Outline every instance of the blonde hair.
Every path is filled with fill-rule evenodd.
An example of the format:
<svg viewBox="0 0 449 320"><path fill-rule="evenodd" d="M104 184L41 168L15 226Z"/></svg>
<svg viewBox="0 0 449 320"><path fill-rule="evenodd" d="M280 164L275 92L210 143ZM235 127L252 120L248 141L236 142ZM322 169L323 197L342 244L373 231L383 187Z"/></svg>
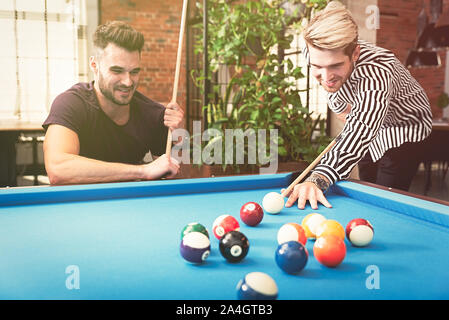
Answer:
<svg viewBox="0 0 449 320"><path fill-rule="evenodd" d="M327 49L331 50L336 49L343 49L346 55L350 56L356 47L358 39L358 27L351 14L344 6L344 5L337 1L331 1L325 8L314 16L306 27L303 32L303 36L307 44L320 49Z"/></svg>

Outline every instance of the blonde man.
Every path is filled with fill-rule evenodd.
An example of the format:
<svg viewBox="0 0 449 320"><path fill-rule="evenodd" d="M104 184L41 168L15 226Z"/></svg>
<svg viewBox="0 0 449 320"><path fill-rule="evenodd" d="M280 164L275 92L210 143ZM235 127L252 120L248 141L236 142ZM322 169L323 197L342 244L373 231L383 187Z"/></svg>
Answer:
<svg viewBox="0 0 449 320"><path fill-rule="evenodd" d="M146 180L157 179L163 176L171 177L177 174L180 166L164 154L168 127L173 130L183 126L183 110L175 103L170 103L166 108L146 97L137 90L141 68L141 53L144 43L143 35L124 22L114 21L99 26L94 35L95 56L90 57L90 67L94 75L94 80L90 83L79 83L59 95L53 102L50 113L43 125L46 131L44 146L44 158L46 170L51 184L70 184L136 180ZM162 155L147 165L142 161L148 150L154 155Z"/></svg>
<svg viewBox="0 0 449 320"><path fill-rule="evenodd" d="M329 186L339 180L347 179L355 165L359 163L359 173L361 180L407 191L419 165L417 157L421 143L431 132L432 116L428 99L423 89L407 70L390 51L358 39L358 28L349 11L338 2L333 1L313 18L303 32L306 45L303 52L311 68L311 73L328 93L329 106L345 123L340 140L323 158L304 182L296 186L290 195L286 204L289 208L298 199L298 208L303 209L308 200L315 210L319 201L327 207L332 207L324 195Z"/></svg>

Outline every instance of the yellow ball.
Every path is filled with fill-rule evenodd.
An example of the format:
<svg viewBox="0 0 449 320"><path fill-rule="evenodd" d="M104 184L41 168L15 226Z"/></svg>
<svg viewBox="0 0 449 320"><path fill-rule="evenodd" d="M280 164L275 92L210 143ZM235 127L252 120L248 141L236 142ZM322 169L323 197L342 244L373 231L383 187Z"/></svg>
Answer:
<svg viewBox="0 0 449 320"><path fill-rule="evenodd" d="M312 213L307 215L302 219L301 225L304 229L307 238L311 238L312 239L316 238L316 234L317 228L322 222L326 221L326 219L323 215L316 213Z"/></svg>
<svg viewBox="0 0 449 320"><path fill-rule="evenodd" d="M316 238L317 238L329 235L334 235L342 239L343 241L345 238L345 229L338 221L330 219L325 221L324 221L317 227L316 232Z"/></svg>

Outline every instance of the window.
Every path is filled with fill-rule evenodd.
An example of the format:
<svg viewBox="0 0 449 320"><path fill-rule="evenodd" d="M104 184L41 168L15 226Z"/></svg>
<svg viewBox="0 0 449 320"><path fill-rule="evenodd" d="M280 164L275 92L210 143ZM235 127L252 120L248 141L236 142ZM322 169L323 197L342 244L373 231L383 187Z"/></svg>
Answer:
<svg viewBox="0 0 449 320"><path fill-rule="evenodd" d="M56 96L78 82L88 80L87 47L87 19L86 0L0 0L0 29L2 33L0 40L0 66L2 75L0 79L0 119L20 119L26 121L43 121L47 115L52 102Z"/></svg>
<svg viewBox="0 0 449 320"><path fill-rule="evenodd" d="M309 81L309 110L314 113L315 116L321 115L323 119L327 118L327 93L312 76L307 75L308 69L305 59L301 52L304 45L304 39L300 36L298 32L292 31L294 37L290 49L285 51L285 57L291 60L294 66L300 66L302 71L305 76L304 78L297 80L297 88L303 89L307 89L307 81ZM307 92L300 92L300 97L303 105L307 106Z"/></svg>

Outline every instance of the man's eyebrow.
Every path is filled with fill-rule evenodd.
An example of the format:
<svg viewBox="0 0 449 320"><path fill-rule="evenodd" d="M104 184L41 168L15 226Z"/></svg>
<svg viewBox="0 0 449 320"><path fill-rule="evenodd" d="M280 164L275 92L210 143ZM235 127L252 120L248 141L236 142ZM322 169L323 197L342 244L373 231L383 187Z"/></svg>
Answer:
<svg viewBox="0 0 449 320"><path fill-rule="evenodd" d="M108 69L113 70L121 70L119 71L125 70L124 68L120 66L114 66L116 65L112 66ZM139 67L137 67L133 69L130 71L138 72L136 71L141 71L141 68Z"/></svg>
<svg viewBox="0 0 449 320"><path fill-rule="evenodd" d="M327 68L332 67L336 67L340 66L344 64L344 62L340 62L338 63L333 64L326 66L322 66L312 63L308 63L312 66L320 68L326 67Z"/></svg>

